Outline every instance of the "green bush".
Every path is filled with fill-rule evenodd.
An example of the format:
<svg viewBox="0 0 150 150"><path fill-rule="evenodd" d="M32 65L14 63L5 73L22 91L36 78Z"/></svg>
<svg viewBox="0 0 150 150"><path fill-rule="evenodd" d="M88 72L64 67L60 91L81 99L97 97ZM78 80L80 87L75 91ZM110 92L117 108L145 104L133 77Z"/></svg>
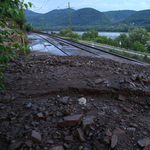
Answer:
<svg viewBox="0 0 150 150"><path fill-rule="evenodd" d="M142 52L146 52L147 50L146 51L145 46L140 43L141 42L136 41L131 45L131 49L137 51Z"/></svg>
<svg viewBox="0 0 150 150"><path fill-rule="evenodd" d="M24 31L31 32L34 30L34 27L29 24L25 24L23 28Z"/></svg>
<svg viewBox="0 0 150 150"><path fill-rule="evenodd" d="M147 50L150 54L150 45L147 46Z"/></svg>

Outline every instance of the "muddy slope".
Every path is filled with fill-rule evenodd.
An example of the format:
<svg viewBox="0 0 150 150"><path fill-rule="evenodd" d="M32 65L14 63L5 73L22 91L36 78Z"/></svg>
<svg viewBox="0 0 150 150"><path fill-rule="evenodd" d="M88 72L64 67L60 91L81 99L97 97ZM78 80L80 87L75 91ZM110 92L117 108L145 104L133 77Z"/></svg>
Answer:
<svg viewBox="0 0 150 150"><path fill-rule="evenodd" d="M109 59L73 56L66 57L62 56L39 55L31 54L30 58L23 56L10 62L10 67L5 70L5 75L10 79L4 83L8 92L2 91L0 93L0 149L5 150L30 150L61 150L65 149L74 150L103 150L114 149L118 150L145 149L150 149L150 115L150 97L150 66L145 66L132 64L128 64L116 62Z"/></svg>

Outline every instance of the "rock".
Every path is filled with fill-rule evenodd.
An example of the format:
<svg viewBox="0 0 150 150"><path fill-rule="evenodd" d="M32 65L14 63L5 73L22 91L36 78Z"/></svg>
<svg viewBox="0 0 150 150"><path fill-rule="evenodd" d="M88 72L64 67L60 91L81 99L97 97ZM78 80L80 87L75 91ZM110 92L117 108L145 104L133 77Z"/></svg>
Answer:
<svg viewBox="0 0 150 150"><path fill-rule="evenodd" d="M64 115L60 112L58 111L57 110L56 115L57 117L62 116Z"/></svg>
<svg viewBox="0 0 150 150"><path fill-rule="evenodd" d="M77 130L79 138L81 142L84 142L85 140L83 132L81 128L78 128Z"/></svg>
<svg viewBox="0 0 150 150"><path fill-rule="evenodd" d="M47 143L50 144L54 144L54 141L52 140L48 140Z"/></svg>
<svg viewBox="0 0 150 150"><path fill-rule="evenodd" d="M30 140L29 140L24 143L28 146L26 147L30 147L28 148L32 147L33 142Z"/></svg>
<svg viewBox="0 0 150 150"><path fill-rule="evenodd" d="M2 102L6 103L12 100L12 99L11 95L7 93L4 97L3 99L4 101Z"/></svg>
<svg viewBox="0 0 150 150"><path fill-rule="evenodd" d="M112 149L117 145L118 141L118 137L116 135L112 135L111 140L111 147Z"/></svg>
<svg viewBox="0 0 150 150"><path fill-rule="evenodd" d="M124 134L126 133L122 130L118 128L114 130L113 131L113 135L117 135Z"/></svg>
<svg viewBox="0 0 150 150"><path fill-rule="evenodd" d="M10 145L8 150L16 150L22 145L22 141L20 141L16 143Z"/></svg>
<svg viewBox="0 0 150 150"><path fill-rule="evenodd" d="M83 96L83 98L78 99L78 103L81 105L85 105L86 104L86 100Z"/></svg>
<svg viewBox="0 0 150 150"><path fill-rule="evenodd" d="M66 143L64 143L64 147L67 149L71 147Z"/></svg>
<svg viewBox="0 0 150 150"><path fill-rule="evenodd" d="M85 128L90 126L90 125L94 124L94 119L93 121L94 117L95 116L89 116L84 119L86 120L83 120L83 129L85 129Z"/></svg>
<svg viewBox="0 0 150 150"><path fill-rule="evenodd" d="M67 104L68 102L69 96L67 96L62 98L59 100L59 101L64 104Z"/></svg>
<svg viewBox="0 0 150 150"><path fill-rule="evenodd" d="M131 78L134 82L138 77L138 76L139 75L135 74L134 75L133 74Z"/></svg>
<svg viewBox="0 0 150 150"><path fill-rule="evenodd" d="M56 146L54 147L49 149L52 150L64 150L63 146Z"/></svg>
<svg viewBox="0 0 150 150"><path fill-rule="evenodd" d="M27 108L31 108L32 104L31 102L27 104L26 107Z"/></svg>
<svg viewBox="0 0 150 150"><path fill-rule="evenodd" d="M38 112L37 117L41 119L44 118L44 117L43 113L39 113Z"/></svg>
<svg viewBox="0 0 150 150"><path fill-rule="evenodd" d="M64 140L67 141L73 142L74 140L73 141L73 136L65 136Z"/></svg>
<svg viewBox="0 0 150 150"><path fill-rule="evenodd" d="M124 107L123 108L126 112L131 113L133 111L131 109Z"/></svg>
<svg viewBox="0 0 150 150"><path fill-rule="evenodd" d="M110 144L110 137L109 136L105 136L103 140L105 144Z"/></svg>
<svg viewBox="0 0 150 150"><path fill-rule="evenodd" d="M68 116L61 118L58 122L58 126L61 127L67 127L76 126L81 118L82 116L83 118L83 114L77 114L79 115Z"/></svg>
<svg viewBox="0 0 150 150"><path fill-rule="evenodd" d="M107 130L105 134L107 136L112 136L112 132L109 131L111 130Z"/></svg>
<svg viewBox="0 0 150 150"><path fill-rule="evenodd" d="M143 150L148 150L148 147L144 147L146 148L143 148Z"/></svg>
<svg viewBox="0 0 150 150"><path fill-rule="evenodd" d="M104 79L97 79L93 82L96 84L99 84L104 82L106 80Z"/></svg>
<svg viewBox="0 0 150 150"><path fill-rule="evenodd" d="M118 100L125 101L126 99L126 97L122 95L119 94L118 96Z"/></svg>
<svg viewBox="0 0 150 150"><path fill-rule="evenodd" d="M39 125L39 122L33 122L32 120L31 124L33 127L34 125L34 127Z"/></svg>
<svg viewBox="0 0 150 150"><path fill-rule="evenodd" d="M145 138L141 140L138 140L138 144L142 147L146 147L150 145L150 139L149 138Z"/></svg>
<svg viewBox="0 0 150 150"><path fill-rule="evenodd" d="M135 132L136 128L130 127L131 128L127 128L127 130Z"/></svg>
<svg viewBox="0 0 150 150"><path fill-rule="evenodd" d="M41 143L41 135L37 132L34 130L31 132L31 136L29 138L30 140L37 143Z"/></svg>

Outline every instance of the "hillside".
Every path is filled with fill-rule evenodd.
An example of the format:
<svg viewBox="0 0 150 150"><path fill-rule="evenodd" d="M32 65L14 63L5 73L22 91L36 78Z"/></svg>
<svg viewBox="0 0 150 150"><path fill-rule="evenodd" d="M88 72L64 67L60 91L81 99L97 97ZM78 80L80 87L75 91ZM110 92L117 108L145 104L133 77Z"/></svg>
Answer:
<svg viewBox="0 0 150 150"><path fill-rule="evenodd" d="M96 25L105 25L110 24L110 21L108 17L104 14L103 13L91 8L82 8L84 9L80 9L76 11L76 12L72 14L72 25L81 26Z"/></svg>
<svg viewBox="0 0 150 150"><path fill-rule="evenodd" d="M33 17L30 16L26 16L26 18L29 23L33 23L31 24L36 27L41 27L42 25L42 21L43 19L43 23L44 27L61 26L64 22L67 22L68 25L69 21L69 17L68 19L69 9L64 9L62 10L56 9L54 10L53 10L49 12L44 14L40 14L39 16ZM71 13L75 12L75 10L74 9L70 9Z"/></svg>
<svg viewBox="0 0 150 150"><path fill-rule="evenodd" d="M136 12L137 11L131 10L119 10L117 11L113 11L103 12L107 15L108 15L112 22L117 22L122 20L126 18L132 14Z"/></svg>
<svg viewBox="0 0 150 150"><path fill-rule="evenodd" d="M26 9L24 13L27 20L28 16L29 17L37 16L41 14L40 13L36 13L32 11Z"/></svg>
<svg viewBox="0 0 150 150"><path fill-rule="evenodd" d="M84 8L76 11L72 9L71 10L71 15L72 25L79 26L97 25L104 25L109 24L111 23L109 19L109 17L104 14L103 13L91 8ZM44 27L62 26L68 26L69 24L69 10L67 9L63 10L54 10L47 13L46 14L42 14L36 17L26 16L26 18L30 24L31 22L33 26L37 27L41 27L41 17L43 17L43 21Z"/></svg>
<svg viewBox="0 0 150 150"><path fill-rule="evenodd" d="M128 24L139 25L146 25L150 24L150 10L141 10L143 11L139 11L134 13L119 23L130 25Z"/></svg>

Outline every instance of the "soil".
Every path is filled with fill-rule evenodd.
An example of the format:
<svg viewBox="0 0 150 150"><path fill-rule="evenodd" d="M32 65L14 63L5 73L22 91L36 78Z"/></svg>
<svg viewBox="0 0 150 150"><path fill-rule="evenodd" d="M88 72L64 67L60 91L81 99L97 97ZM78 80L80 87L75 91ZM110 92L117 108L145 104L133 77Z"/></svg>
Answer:
<svg viewBox="0 0 150 150"><path fill-rule="evenodd" d="M5 71L5 75L10 79L4 82L7 91L0 91L0 150L67 150L108 150L112 149L119 150L146 150L150 149L150 76L150 69L149 65L142 65L126 63L122 63L104 58L98 58L83 56L53 56L47 53L37 53L31 53L29 57L23 55L19 58L16 58L10 62L10 66Z"/></svg>

